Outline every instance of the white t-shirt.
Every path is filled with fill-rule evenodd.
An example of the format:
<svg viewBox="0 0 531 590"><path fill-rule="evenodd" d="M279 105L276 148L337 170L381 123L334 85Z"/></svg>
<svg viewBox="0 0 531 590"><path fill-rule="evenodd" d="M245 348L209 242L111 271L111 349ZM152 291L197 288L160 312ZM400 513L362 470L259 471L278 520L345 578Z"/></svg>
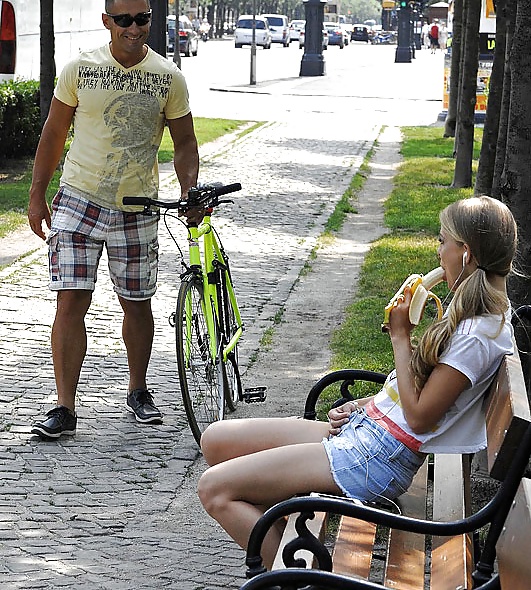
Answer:
<svg viewBox="0 0 531 590"><path fill-rule="evenodd" d="M82 192L89 201L111 209L134 210L139 208L122 206L123 196L147 196L155 199L158 188L158 174L157 157L166 119L181 118L190 112L186 82L176 64L164 58L149 48L144 60L130 68L125 68L112 57L109 44L99 48L81 53L65 66L60 75L54 95L60 101L76 109L74 119L74 137L65 162L61 182Z"/></svg>
<svg viewBox="0 0 531 590"><path fill-rule="evenodd" d="M483 406L483 395L488 388L504 356L513 353L513 333L509 311L505 316L505 321L500 331L501 316L486 315L465 320L459 324L439 362L450 366L464 374L470 381L470 387L464 390L432 431L422 434L416 434L409 428L402 411L395 369L390 373L382 389L365 407L368 415L375 420L383 420L395 437L414 450L426 453L474 453L486 447L486 427Z"/></svg>

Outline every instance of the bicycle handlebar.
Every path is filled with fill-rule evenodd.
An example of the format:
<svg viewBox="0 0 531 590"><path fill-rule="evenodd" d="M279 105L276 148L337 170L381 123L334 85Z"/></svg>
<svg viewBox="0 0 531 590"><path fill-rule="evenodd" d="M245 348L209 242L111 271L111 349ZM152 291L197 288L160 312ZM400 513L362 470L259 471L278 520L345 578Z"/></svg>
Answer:
<svg viewBox="0 0 531 590"><path fill-rule="evenodd" d="M124 205L139 205L144 206L144 212L148 212L152 206L156 206L166 209L179 209L182 213L194 207L212 208L217 206L221 203L233 202L228 200L222 201L219 197L241 190L242 187L240 183L233 183L228 185L205 185L197 187L192 187L188 192L188 199L168 202L161 201L147 197L123 197L122 201Z"/></svg>

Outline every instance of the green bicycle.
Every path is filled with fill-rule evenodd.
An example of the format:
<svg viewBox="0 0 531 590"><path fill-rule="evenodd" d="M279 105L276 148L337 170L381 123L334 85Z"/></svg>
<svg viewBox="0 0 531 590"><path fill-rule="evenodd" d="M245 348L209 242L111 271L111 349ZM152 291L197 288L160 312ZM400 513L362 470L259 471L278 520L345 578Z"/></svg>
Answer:
<svg viewBox="0 0 531 590"><path fill-rule="evenodd" d="M207 185L189 190L187 201L165 202L142 197L124 197L123 202L127 205L144 205L144 214L151 214L153 207L164 209L163 218L167 229L179 251L184 271L180 276L181 280L175 311L170 317L170 324L175 327L177 364L181 391L186 414L193 435L198 444L203 432L209 424L225 417L225 410L234 411L239 401L253 402L265 400L265 388L259 387L243 391L238 364L238 343L243 331L243 325L233 286L228 258L218 234L212 224L211 216L216 206L233 201L220 199L224 195L241 190L241 185L236 183L224 186ZM176 219L187 227L189 261L187 262L168 225L168 217ZM193 207L205 209L206 214L200 224L187 223L169 211L177 209L180 214Z"/></svg>

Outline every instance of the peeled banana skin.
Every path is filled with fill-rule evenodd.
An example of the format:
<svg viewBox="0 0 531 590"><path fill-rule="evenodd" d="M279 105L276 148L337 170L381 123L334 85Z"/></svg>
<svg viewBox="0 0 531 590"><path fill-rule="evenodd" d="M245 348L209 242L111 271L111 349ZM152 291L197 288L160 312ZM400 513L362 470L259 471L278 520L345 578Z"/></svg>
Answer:
<svg viewBox="0 0 531 590"><path fill-rule="evenodd" d="M444 272L443 267L437 267L425 275L417 274L410 275L391 299L384 310L384 320L382 324L382 331L387 332L389 328L390 313L393 308L398 302L406 287L410 287L412 293L412 297L409 312L409 316L410 322L414 325L418 325L421 321L425 306L429 299L433 299L437 307L438 320L442 317L443 311L441 301L435 294L431 292L432 288L443 280Z"/></svg>

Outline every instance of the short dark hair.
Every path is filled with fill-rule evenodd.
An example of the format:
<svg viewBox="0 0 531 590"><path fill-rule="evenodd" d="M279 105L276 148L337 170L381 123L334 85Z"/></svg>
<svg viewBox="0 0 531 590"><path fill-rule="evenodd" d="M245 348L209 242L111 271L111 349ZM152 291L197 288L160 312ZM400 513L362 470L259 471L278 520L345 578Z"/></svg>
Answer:
<svg viewBox="0 0 531 590"><path fill-rule="evenodd" d="M107 13L111 13L113 8L114 8L115 0L105 0L105 12ZM148 5L148 8L151 9L151 7L150 0L146 0Z"/></svg>

